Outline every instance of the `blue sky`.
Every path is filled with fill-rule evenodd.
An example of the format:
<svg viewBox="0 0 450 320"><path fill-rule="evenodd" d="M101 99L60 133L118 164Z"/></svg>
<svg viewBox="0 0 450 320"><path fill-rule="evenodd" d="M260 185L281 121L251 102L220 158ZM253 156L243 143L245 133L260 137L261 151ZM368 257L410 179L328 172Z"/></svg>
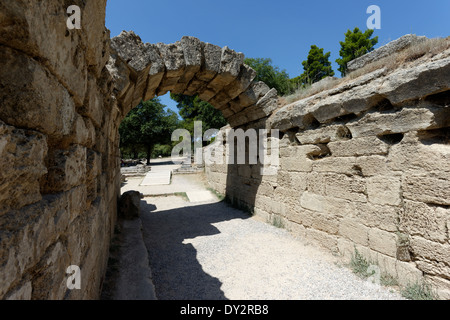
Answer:
<svg viewBox="0 0 450 320"><path fill-rule="evenodd" d="M379 37L378 47L409 33L431 37L450 37L450 0L411 1L397 0L347 0L335 1L329 0L313 1L291 0L173 0L169 1L137 0L108 0L107 8L106 25L111 31L111 37L117 36L122 30L134 30L145 42L156 43L160 42L171 43L178 41L185 35L194 36L205 42L209 42L221 46L228 46L232 49L244 53L246 57L256 57L271 58L274 65L286 70L291 77L296 77L303 72L301 62L306 59L311 46L314 44L331 52L331 58L336 75L340 76L335 61L339 56L340 47L339 42L344 40L344 32L355 27L366 30L366 22L370 15L365 12L370 5L378 5L381 9L381 30L376 30L374 35ZM163 102L173 108L173 104L168 97L163 97Z"/></svg>

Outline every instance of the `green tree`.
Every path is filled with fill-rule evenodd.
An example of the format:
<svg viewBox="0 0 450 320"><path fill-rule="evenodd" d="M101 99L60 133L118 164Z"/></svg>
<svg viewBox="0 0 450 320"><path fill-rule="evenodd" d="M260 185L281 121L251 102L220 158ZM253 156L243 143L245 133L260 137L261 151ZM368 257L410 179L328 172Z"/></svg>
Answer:
<svg viewBox="0 0 450 320"><path fill-rule="evenodd" d="M268 86L277 90L279 95L285 95L290 94L293 90L293 86L290 81L288 73L284 70L280 70L277 66L273 66L271 58L246 58L243 62L255 70L257 74L255 80L256 81L261 81L268 85Z"/></svg>
<svg viewBox="0 0 450 320"><path fill-rule="evenodd" d="M323 79L329 76L334 76L335 74L332 68L331 63L329 59L331 52L324 54L324 49L320 48L313 44L306 60L302 62L304 73L300 77L302 84L308 84L310 85Z"/></svg>
<svg viewBox="0 0 450 320"><path fill-rule="evenodd" d="M177 108L179 109L179 113L183 120L181 126L189 131L193 138L194 132L194 121L201 121L202 125L203 133L210 128L219 129L227 124L226 120L223 116L220 110L215 109L212 105L200 99L197 95L193 96L189 96L178 94L171 94L172 99L177 102Z"/></svg>
<svg viewBox="0 0 450 320"><path fill-rule="evenodd" d="M145 152L147 160L147 164L150 164L150 160L152 155L153 149L156 144L171 144L171 133L178 127L179 123L178 116L171 110L165 110L166 106L162 104L158 98L140 103L136 108L132 109L122 122L119 128L120 138L120 145L122 153L129 153L136 158L141 151Z"/></svg>
<svg viewBox="0 0 450 320"><path fill-rule="evenodd" d="M378 43L378 37L371 38L375 30L369 29L363 33L359 28L356 28L352 31L349 29L345 35L345 41L340 43L341 46L340 55L342 57L336 60L340 67L337 69L341 72L342 76L346 76L348 72L347 63L365 54L374 50L374 46Z"/></svg>

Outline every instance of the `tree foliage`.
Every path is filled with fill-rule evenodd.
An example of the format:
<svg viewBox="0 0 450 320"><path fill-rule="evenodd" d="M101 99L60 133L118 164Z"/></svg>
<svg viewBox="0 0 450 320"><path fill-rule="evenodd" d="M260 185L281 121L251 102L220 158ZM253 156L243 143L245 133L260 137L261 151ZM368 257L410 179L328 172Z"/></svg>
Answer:
<svg viewBox="0 0 450 320"><path fill-rule="evenodd" d="M178 94L171 94L172 99L177 102L177 108L179 109L179 113L183 120L181 123L181 127L185 128L190 132L192 137L194 134L194 121L202 121L203 134L207 129L219 129L227 124L226 120L223 116L220 110L215 109L212 105L200 99L197 95L193 96L189 96Z"/></svg>
<svg viewBox="0 0 450 320"><path fill-rule="evenodd" d="M331 54L330 52L324 54L324 49L320 48L315 45L312 45L308 55L307 60L303 61L302 63L304 71L300 78L302 84L306 85L310 85L323 79L330 76L334 76L335 74L332 68L329 58Z"/></svg>
<svg viewBox="0 0 450 320"><path fill-rule="evenodd" d="M277 90L279 95L285 95L289 94L293 91L293 87L289 78L288 73L284 70L280 70L277 66L273 66L271 58L246 58L243 62L255 70L257 74L255 80L256 81L261 81L268 85L270 88L274 88Z"/></svg>
<svg viewBox="0 0 450 320"><path fill-rule="evenodd" d="M122 122L119 128L120 137L120 145L122 153L131 154L134 158L138 157L139 153L145 152L147 159L147 164L149 164L153 150L155 145L160 144L171 144L171 133L178 127L179 123L178 117L175 112L169 110L165 110L166 106L162 104L158 98L140 103L136 108L132 109Z"/></svg>
<svg viewBox="0 0 450 320"><path fill-rule="evenodd" d="M343 77L348 73L347 64L351 61L365 54L374 50L374 46L378 43L378 36L371 39L371 38L375 30L369 29L363 33L359 28L356 28L352 31L349 29L345 35L345 41L340 43L341 47L340 54L341 58L335 60L340 67L338 69L341 73Z"/></svg>

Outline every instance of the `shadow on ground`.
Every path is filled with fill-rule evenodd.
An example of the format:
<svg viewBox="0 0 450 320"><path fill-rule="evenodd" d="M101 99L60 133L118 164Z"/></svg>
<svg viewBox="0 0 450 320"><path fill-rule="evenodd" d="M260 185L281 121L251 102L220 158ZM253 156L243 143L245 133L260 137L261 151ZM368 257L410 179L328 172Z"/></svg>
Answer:
<svg viewBox="0 0 450 320"><path fill-rule="evenodd" d="M163 300L225 300L226 298L221 288L222 283L216 278L205 273L197 259L197 250L190 244L185 244L186 240L219 234L221 232L212 224L233 219L246 219L250 217L239 210L231 210L225 202L220 202L209 204L185 207L154 212L154 205L145 203L142 209L142 218L144 240L148 250L151 269L158 299Z"/></svg>

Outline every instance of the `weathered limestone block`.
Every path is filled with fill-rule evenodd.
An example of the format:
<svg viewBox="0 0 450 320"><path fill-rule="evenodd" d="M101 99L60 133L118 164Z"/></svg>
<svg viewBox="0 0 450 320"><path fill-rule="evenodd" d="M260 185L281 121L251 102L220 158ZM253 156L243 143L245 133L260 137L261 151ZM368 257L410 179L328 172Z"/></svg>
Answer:
<svg viewBox="0 0 450 320"><path fill-rule="evenodd" d="M442 173L446 172L450 172L450 146L443 144L424 144L417 141L417 137L414 137L415 143L402 143L391 147L387 158L388 162L388 169L397 171L412 170L416 170L426 172L438 172ZM404 142L407 137L405 134Z"/></svg>
<svg viewBox="0 0 450 320"><path fill-rule="evenodd" d="M393 233L381 230L375 228L371 228L368 232L369 246L372 249L383 254L396 258L397 256L397 236Z"/></svg>
<svg viewBox="0 0 450 320"><path fill-rule="evenodd" d="M378 175L387 175L391 174L391 170L388 167L388 161L387 157L376 155L371 156L364 156L358 157L356 161L356 165L360 172L364 177L368 177Z"/></svg>
<svg viewBox="0 0 450 320"><path fill-rule="evenodd" d="M445 91L450 89L450 57L448 57L443 59L427 61L413 68L401 69L395 71L388 75L379 91L379 93L387 98L394 105L407 101L420 99L426 96Z"/></svg>
<svg viewBox="0 0 450 320"><path fill-rule="evenodd" d="M450 108L435 107L429 106L431 107L405 108L398 112L384 113L377 112L368 114L362 118L348 123L347 126L350 130L354 138L357 138L367 136L373 136L396 133L402 133L410 131L425 130L442 127L450 126Z"/></svg>
<svg viewBox="0 0 450 320"><path fill-rule="evenodd" d="M75 118L75 105L70 95L54 76L47 71L45 67L23 54L5 47L0 47L0 60L2 63L0 70L0 86L2 89L0 92L0 99L2 103L0 110L0 118L7 123L18 127L34 129L57 138L70 134Z"/></svg>
<svg viewBox="0 0 450 320"><path fill-rule="evenodd" d="M86 55L87 65L92 69L93 67L96 71L96 76L100 76L102 70L108 61L110 50L110 32L105 26L105 16L106 0L87 2L83 13L82 28L90 31L86 33L87 40L86 43Z"/></svg>
<svg viewBox="0 0 450 320"><path fill-rule="evenodd" d="M441 262L448 267L450 266L450 244L446 243L447 244L442 244L427 240L421 237L416 236L412 236L410 242L410 247L414 255L420 259L424 259Z"/></svg>
<svg viewBox="0 0 450 320"><path fill-rule="evenodd" d="M296 134L296 137L301 144L321 144L328 143L334 141L341 140L345 140L349 139L345 136L349 136L350 133L346 127L342 125L328 125L315 129L305 130L300 132ZM342 133L342 135L339 134Z"/></svg>
<svg viewBox="0 0 450 320"><path fill-rule="evenodd" d="M340 235L356 243L367 247L369 244L368 237L368 233L370 229L365 226L356 220L351 218L345 218L340 221L339 230L339 235Z"/></svg>
<svg viewBox="0 0 450 320"><path fill-rule="evenodd" d="M203 58L202 46L200 40L194 37L190 37L184 36L181 40L181 48L182 48L185 61L186 68L184 73L181 77L173 90L173 93L178 93L182 94L187 88L190 82L194 77L196 73L200 70L202 66Z"/></svg>
<svg viewBox="0 0 450 320"><path fill-rule="evenodd" d="M442 205L450 205L450 179L448 179L437 177L432 177L424 173L422 174L415 174L407 175L403 180L402 186L403 192L403 196L408 199L428 203Z"/></svg>
<svg viewBox="0 0 450 320"><path fill-rule="evenodd" d="M225 91L221 91L214 96L214 97L209 100L209 103L213 105L216 109L222 110L227 108L228 106L229 101L230 103L231 98Z"/></svg>
<svg viewBox="0 0 450 320"><path fill-rule="evenodd" d="M390 232L398 232L398 219L401 214L403 209L401 207L397 207L384 205L376 205L369 203L356 203L356 208L355 212L351 213L349 216L359 219L360 222L365 225L372 228L376 228Z"/></svg>
<svg viewBox="0 0 450 320"><path fill-rule="evenodd" d="M353 157L337 157L331 156L333 157L326 157L322 159L313 162L312 164L314 172L329 172L350 175L359 175L360 173L357 166L357 159L359 158Z"/></svg>
<svg viewBox="0 0 450 320"><path fill-rule="evenodd" d="M404 210L400 216L400 221L399 226L400 230L412 236L420 236L429 240L442 243L446 241L448 237L447 232L447 227L448 217L450 217L450 210L439 207L428 206L426 203L404 200Z"/></svg>
<svg viewBox="0 0 450 320"><path fill-rule="evenodd" d="M340 157L362 156L373 155L385 155L388 153L389 145L376 137L370 136L372 137L367 137L343 141L330 142L328 146L333 156Z"/></svg>
<svg viewBox="0 0 450 320"><path fill-rule="evenodd" d="M92 150L87 150L86 177L86 183L88 187L88 199L93 200L97 197L97 180L98 176L102 174L102 155Z"/></svg>
<svg viewBox="0 0 450 320"><path fill-rule="evenodd" d="M343 101L342 96L338 95L336 96L331 96L319 101L319 102L310 107L311 114L313 115L315 119L321 123L323 123L327 121L338 117L347 114L343 108L342 103Z"/></svg>
<svg viewBox="0 0 450 320"><path fill-rule="evenodd" d="M111 52L109 60L106 67L112 78L114 85L114 90L117 98L121 100L131 85L130 80L131 71L128 66L115 52Z"/></svg>
<svg viewBox="0 0 450 320"><path fill-rule="evenodd" d="M152 61L151 60L152 57L147 50L148 47L142 42L141 38L132 31L128 32L124 31L119 35L111 40L111 48L119 55L122 60L126 62L131 71L131 81L135 84L132 96L132 107L138 104L145 94L147 89L147 79L148 79Z"/></svg>
<svg viewBox="0 0 450 320"><path fill-rule="evenodd" d="M330 197L318 195L307 191L302 194L300 200L300 205L304 208L310 210L328 214L340 217L344 217L348 215L355 210L355 205L349 201Z"/></svg>
<svg viewBox="0 0 450 320"><path fill-rule="evenodd" d="M238 76L231 84L227 86L224 90L231 99L235 99L236 98L248 88L256 76L256 71L254 70L250 67L244 64L241 66L241 70Z"/></svg>
<svg viewBox="0 0 450 320"><path fill-rule="evenodd" d="M336 236L328 234L328 233L313 229L306 229L305 232L305 238L310 241L312 241L325 248L334 252L337 247L337 243L338 239Z"/></svg>
<svg viewBox="0 0 450 320"><path fill-rule="evenodd" d="M281 154L280 164L282 170L290 171L305 172L310 172L312 169L313 161L308 158L308 155L312 152L316 152L321 149L315 146L307 145L309 146L302 146L292 147L286 148L290 154L285 156Z"/></svg>
<svg viewBox="0 0 450 320"><path fill-rule="evenodd" d="M55 193L68 190L84 183L86 178L86 161L87 159L86 148L78 145L74 145L69 150L54 150L49 155L48 173L45 182L43 182L43 188L46 193Z"/></svg>
<svg viewBox="0 0 450 320"><path fill-rule="evenodd" d="M450 300L450 280L435 276L425 276L424 279L428 283L430 283L433 288L434 289L441 300Z"/></svg>
<svg viewBox="0 0 450 320"><path fill-rule="evenodd" d="M202 48L203 58L202 66L201 70L197 72L193 80L189 83L188 87L183 94L191 96L195 94L201 94L209 82L214 79L214 78L220 70L220 65L222 53L222 49L218 46L207 43L201 43Z"/></svg>
<svg viewBox="0 0 450 320"><path fill-rule="evenodd" d="M157 91L157 95L160 96L165 94L169 91L175 88L175 86L180 79L183 75L185 71L186 65L184 54L182 46L181 41L176 41L178 42L172 44L168 44L158 43L157 47L165 64L166 72L159 87Z"/></svg>
<svg viewBox="0 0 450 320"><path fill-rule="evenodd" d="M62 299L67 289L67 277L65 273L67 267L71 265L70 258L63 243L59 241L50 246L43 257L35 267L35 271L37 275L33 278L33 286L32 299L37 300L55 300Z"/></svg>
<svg viewBox="0 0 450 320"><path fill-rule="evenodd" d="M375 50L360 57L349 62L347 66L350 73L356 70L360 69L369 64L394 54L422 41L426 40L426 37L422 36L417 36L413 34L409 34L401 37Z"/></svg>
<svg viewBox="0 0 450 320"><path fill-rule="evenodd" d="M154 44L150 44L146 43L145 45L147 54L151 62L151 66L149 71L149 75L146 90L144 94L144 101L150 100L155 96L163 78L166 70L165 63L159 51L158 46Z"/></svg>
<svg viewBox="0 0 450 320"><path fill-rule="evenodd" d="M208 88L216 93L222 90L226 87L238 77L244 60L244 56L242 53L238 53L232 50L225 46L222 51L220 66L219 72L213 80L208 84Z"/></svg>
<svg viewBox="0 0 450 320"><path fill-rule="evenodd" d="M223 115L226 119L234 115L235 113L229 108L228 108L221 110L221 111Z"/></svg>
<svg viewBox="0 0 450 320"><path fill-rule="evenodd" d="M258 107L263 111L266 116L268 116L277 108L278 104L278 97L277 90L272 88L269 92L260 99L258 101L256 105Z"/></svg>
<svg viewBox="0 0 450 320"><path fill-rule="evenodd" d="M424 279L422 271L418 269L416 263L399 261L397 260L395 263L395 267L397 274L397 280L399 284L406 287L406 286L417 283L421 283Z"/></svg>
<svg viewBox="0 0 450 320"><path fill-rule="evenodd" d="M340 219L338 217L327 214L313 212L311 218L311 222L310 227L316 230L318 230L326 233L330 235L337 235L339 231L339 223Z"/></svg>
<svg viewBox="0 0 450 320"><path fill-rule="evenodd" d="M366 184L364 180L358 176L350 177L346 175L332 174L327 174L323 184L325 188L326 195L355 202L367 202L366 189Z"/></svg>
<svg viewBox="0 0 450 320"><path fill-rule="evenodd" d="M24 0L10 1L0 3L0 12L2 12L0 27L0 42L6 46L17 49L32 57L39 57L45 64L62 82L73 96L74 101L78 106L83 104L86 87L86 79L89 65L93 66L97 73L102 69L108 58L106 54L108 39L104 24L106 1L102 0L90 5L81 0L74 0L71 4L78 5L84 14L81 23L82 30L90 30L86 33L67 29L67 6L59 0L51 0L43 2L32 2ZM90 40L96 42L90 44Z"/></svg>
<svg viewBox="0 0 450 320"><path fill-rule="evenodd" d="M100 127L102 125L104 109L104 99L103 95L100 91L96 82L94 78L88 77L89 81L88 84L88 88L85 101L83 106L77 109L80 114L91 119L96 127Z"/></svg>
<svg viewBox="0 0 450 320"><path fill-rule="evenodd" d="M442 276L448 278L450 277L450 267L448 264L438 261L437 261L425 259L424 260L420 260L416 261L417 267L420 270L424 273L428 275L438 276Z"/></svg>
<svg viewBox="0 0 450 320"><path fill-rule="evenodd" d="M7 125L0 121L0 165L3 169L0 173L0 216L10 210L19 208L37 202L41 200L40 185L40 179L47 173L47 169L45 165L45 158L47 154L47 140L45 136L37 132L29 130L21 130Z"/></svg>
<svg viewBox="0 0 450 320"><path fill-rule="evenodd" d="M15 289L9 287L16 281L22 278L22 274L28 270L32 269L30 273L34 274L36 264L41 260L45 260L45 254L56 241L59 236L66 230L70 220L70 212L67 210L83 210L83 198L79 197L76 198L76 205L71 201L66 193L61 193L57 195L45 196L42 201L37 203L9 213L3 217L0 223L2 230L9 230L0 240L0 299L7 291ZM33 282L33 292L42 289ZM56 288L46 289L50 291ZM63 295L57 298L62 299Z"/></svg>
<svg viewBox="0 0 450 320"><path fill-rule="evenodd" d="M293 128L305 129L303 122L303 117L309 113L309 109L307 109L310 104L311 98L308 98L295 102L281 108L274 113L271 117L271 127L274 129L278 129L283 132Z"/></svg>
<svg viewBox="0 0 450 320"><path fill-rule="evenodd" d="M250 106L255 104L271 90L265 83L259 81L257 82L252 82L247 89L236 98L230 102L230 107L234 112L238 113Z"/></svg>
<svg viewBox="0 0 450 320"><path fill-rule="evenodd" d="M367 193L369 202L380 205L390 205L397 206L401 204L401 177L392 175L393 176L377 176L371 177L367 179Z"/></svg>
<svg viewBox="0 0 450 320"><path fill-rule="evenodd" d="M151 62L150 57L147 53L146 47L139 36L132 31L122 31L120 35L111 39L111 47L120 58L127 63L127 64L136 74L145 70L148 72L147 68L150 67Z"/></svg>

